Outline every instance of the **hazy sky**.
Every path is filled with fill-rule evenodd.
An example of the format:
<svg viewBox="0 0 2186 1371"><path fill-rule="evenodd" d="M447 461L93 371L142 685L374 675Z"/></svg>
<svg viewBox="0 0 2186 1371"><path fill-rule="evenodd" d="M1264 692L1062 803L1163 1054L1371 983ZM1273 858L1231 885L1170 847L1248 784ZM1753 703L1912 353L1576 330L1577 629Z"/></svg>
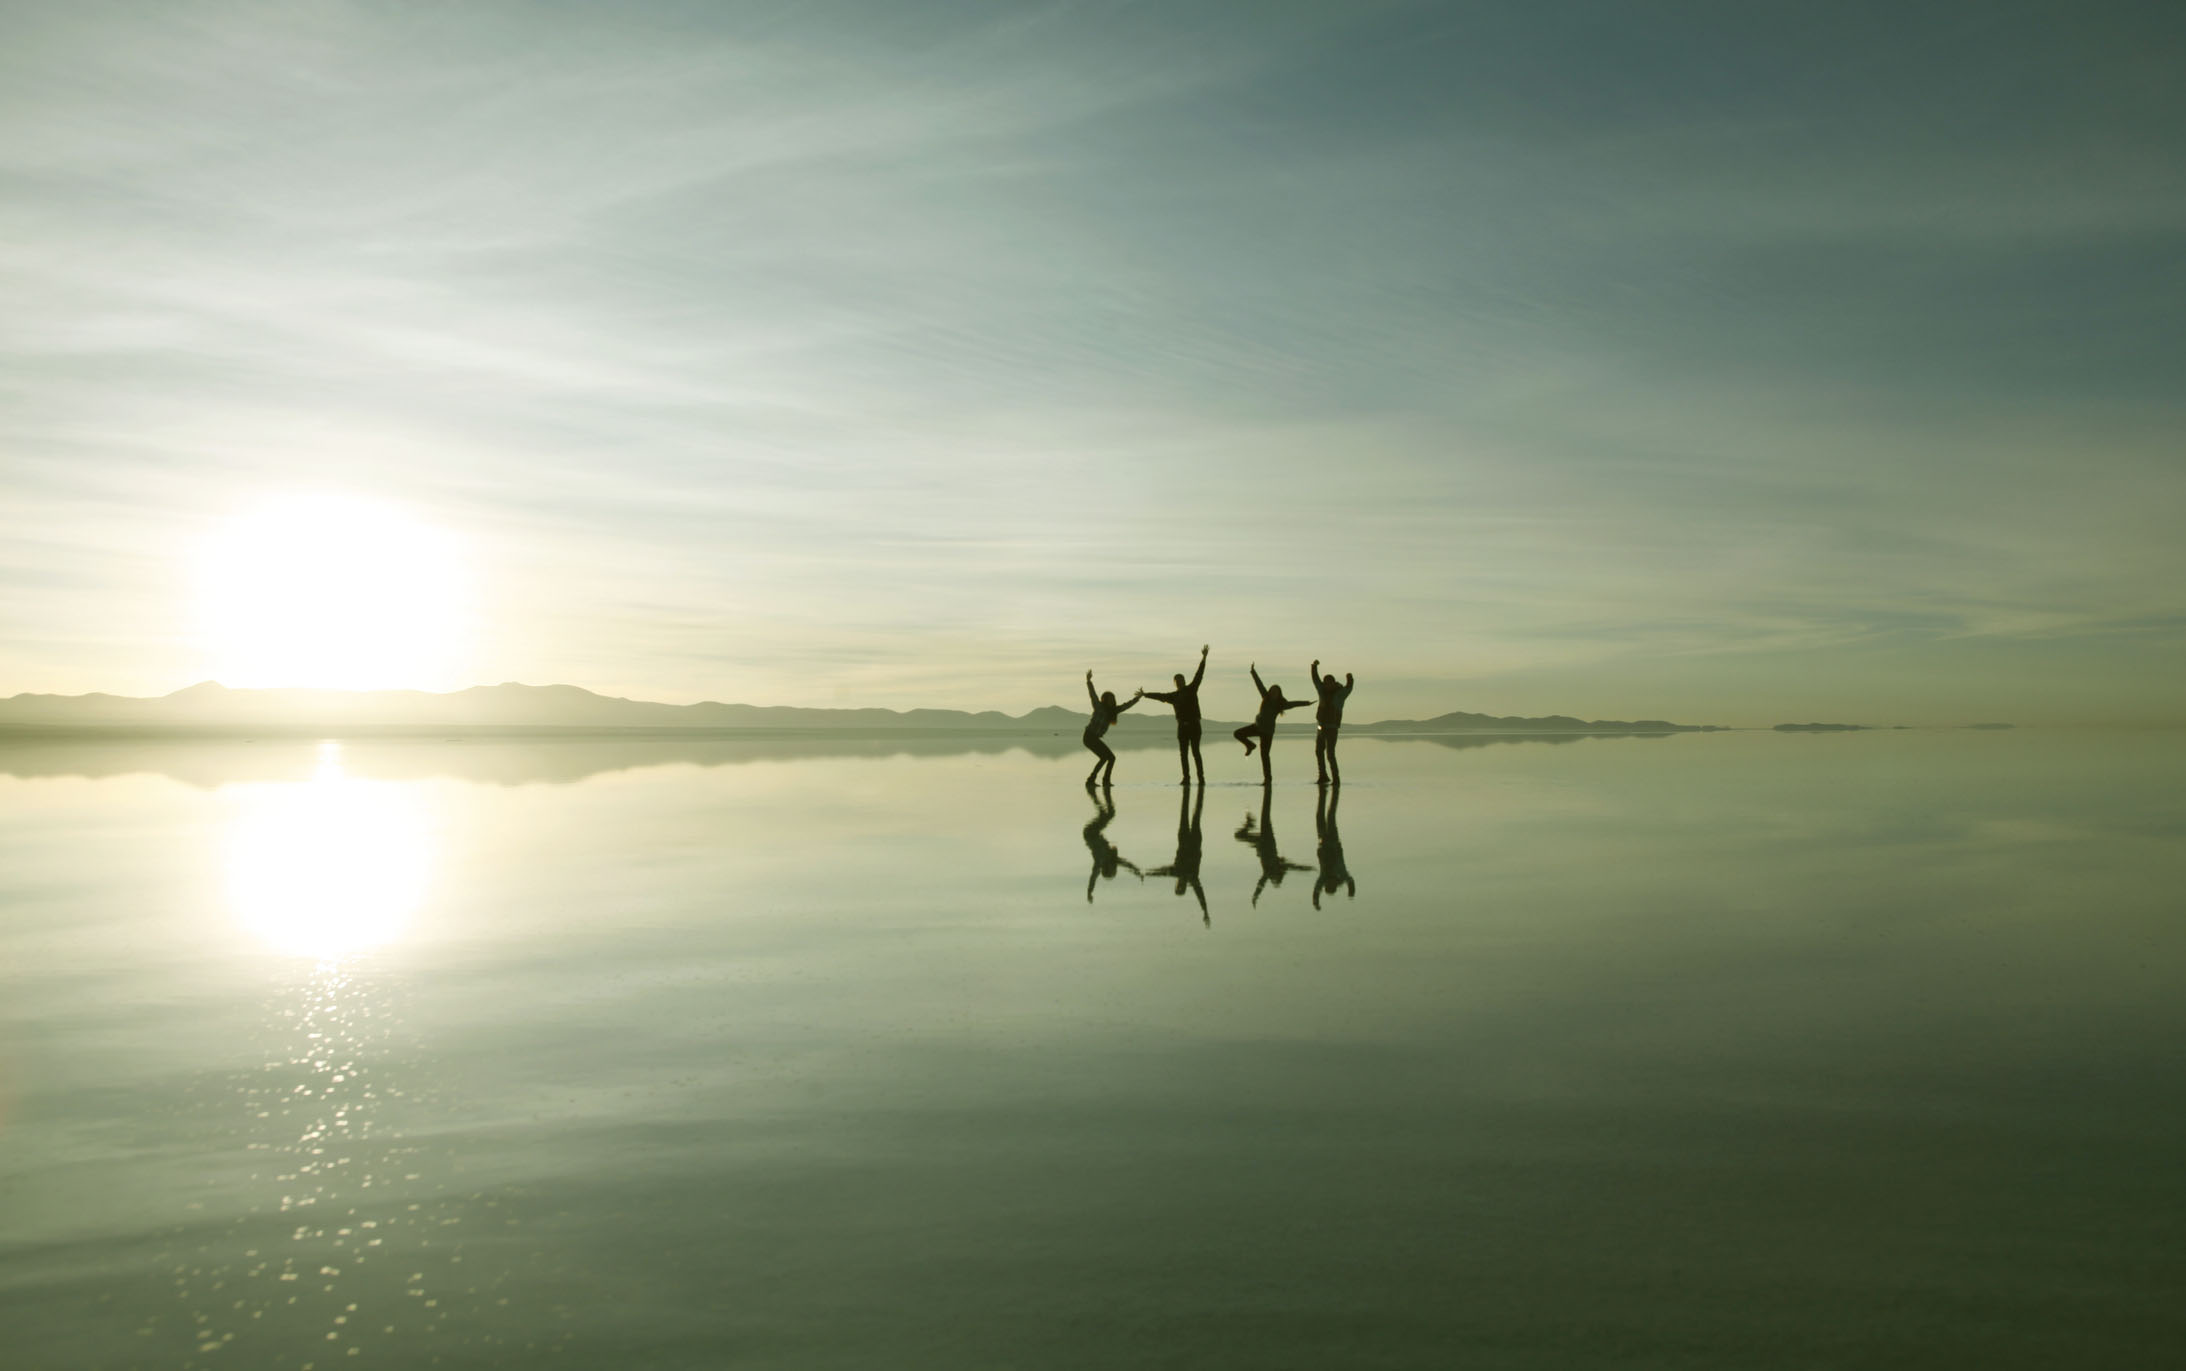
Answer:
<svg viewBox="0 0 2186 1371"><path fill-rule="evenodd" d="M212 674L190 570L239 512L292 493L361 497L429 526L460 556L468 646L421 685L560 680L649 699L995 707L1074 702L1087 665L1120 687L1158 682L1213 640L1224 715L1244 709L1248 659L1293 682L1312 656L1359 674L1361 718L1465 708L1731 722L2154 719L2186 716L2186 5L1826 4L720 4L0 6L0 689L160 693Z"/></svg>

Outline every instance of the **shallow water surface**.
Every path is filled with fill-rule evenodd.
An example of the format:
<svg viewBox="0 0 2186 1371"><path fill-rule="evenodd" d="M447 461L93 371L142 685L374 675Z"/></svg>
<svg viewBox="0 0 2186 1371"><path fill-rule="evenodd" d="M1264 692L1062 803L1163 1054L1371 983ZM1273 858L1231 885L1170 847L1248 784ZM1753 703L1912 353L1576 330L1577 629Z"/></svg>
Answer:
<svg viewBox="0 0 2186 1371"><path fill-rule="evenodd" d="M1545 743L1348 742L1339 804L1292 779L1265 797L1227 751L1203 797L1173 785L1165 751L1126 751L1111 815L1080 788L1081 756L722 744L328 742L0 747L0 1323L10 1367L1722 1366L2159 1365L2183 1343L2186 1012L2186 803L2178 735L1960 733L1689 736Z"/></svg>

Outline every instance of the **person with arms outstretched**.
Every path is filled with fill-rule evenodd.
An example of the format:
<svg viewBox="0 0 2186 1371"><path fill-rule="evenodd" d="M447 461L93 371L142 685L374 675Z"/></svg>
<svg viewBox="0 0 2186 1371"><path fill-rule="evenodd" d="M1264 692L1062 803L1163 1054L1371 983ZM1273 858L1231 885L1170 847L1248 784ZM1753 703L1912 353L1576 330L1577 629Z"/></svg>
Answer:
<svg viewBox="0 0 2186 1371"><path fill-rule="evenodd" d="M1168 692L1143 692L1144 697L1171 704L1175 715L1180 761L1183 774L1180 784L1191 784L1196 764L1199 784L1205 786L1204 765L1200 752L1202 721L1198 692L1206 671L1209 647L1204 644L1198 668L1188 684L1182 673L1174 674L1175 690Z"/></svg>
<svg viewBox="0 0 2186 1371"><path fill-rule="evenodd" d="M1189 890L1196 898L1203 915L1203 925L1211 925L1207 902L1200 875L1203 858L1201 815L1205 799L1204 785L1181 795L1176 854L1173 863L1144 873L1155 877L1170 876L1175 880L1174 894L1180 898Z"/></svg>
<svg viewBox="0 0 2186 1371"><path fill-rule="evenodd" d="M1263 785L1273 784L1270 757L1276 721L1282 712L1303 706L1311 701L1286 699L1280 685L1271 688L1262 682L1255 663L1251 668L1252 679L1260 695L1260 705L1254 722L1238 728L1233 734L1244 746L1248 757L1254 752L1257 739L1263 771Z"/></svg>
<svg viewBox="0 0 2186 1371"><path fill-rule="evenodd" d="M1095 784L1111 784L1116 756L1102 739L1109 727L1116 723L1121 713L1133 707L1144 694L1142 689L1128 701L1118 704L1113 692L1105 691L1096 693L1091 670L1087 671L1085 681L1093 712L1082 734L1083 744L1097 756L1096 764L1085 783L1087 789L1093 789Z"/></svg>
<svg viewBox="0 0 2186 1371"><path fill-rule="evenodd" d="M1320 660L1316 659L1308 669L1317 694L1315 755L1318 775L1317 784L1340 783L1340 770L1337 765L1336 748L1345 703L1356 684L1348 671L1340 686L1332 673L1325 676L1319 671Z"/></svg>

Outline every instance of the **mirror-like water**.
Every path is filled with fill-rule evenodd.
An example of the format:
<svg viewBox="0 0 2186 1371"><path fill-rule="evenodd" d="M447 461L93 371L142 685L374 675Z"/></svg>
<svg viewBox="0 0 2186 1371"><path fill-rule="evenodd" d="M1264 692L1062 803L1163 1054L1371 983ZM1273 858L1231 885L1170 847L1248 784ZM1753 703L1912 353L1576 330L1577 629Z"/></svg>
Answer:
<svg viewBox="0 0 2186 1371"><path fill-rule="evenodd" d="M0 1315L11 1367L752 1366L2157 1365L2183 1342L2186 1105L2185 741L2173 735L1897 734L1680 737L1472 747L1352 740L1337 807L1308 786L1179 788L1163 751L1125 752L1112 812L1078 788L1083 756L678 743L101 745L0 748Z"/></svg>

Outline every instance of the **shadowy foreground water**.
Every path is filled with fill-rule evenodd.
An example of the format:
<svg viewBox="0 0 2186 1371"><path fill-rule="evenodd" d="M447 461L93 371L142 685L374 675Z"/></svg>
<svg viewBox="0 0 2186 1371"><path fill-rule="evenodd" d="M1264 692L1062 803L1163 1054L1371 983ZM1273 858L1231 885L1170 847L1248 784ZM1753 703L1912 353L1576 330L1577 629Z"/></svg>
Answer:
<svg viewBox="0 0 2186 1371"><path fill-rule="evenodd" d="M2153 1366L2184 1346L2186 973L2186 745L2175 735L1735 735L1480 747L1346 740L1340 805L1304 784L1310 748L1265 800L1237 757L1213 748L1204 796L1173 785L1173 755L1127 751L1111 808L1079 789L1082 755L613 754L614 744L269 744L0 756L0 1319L9 1367L754 1367Z"/></svg>

